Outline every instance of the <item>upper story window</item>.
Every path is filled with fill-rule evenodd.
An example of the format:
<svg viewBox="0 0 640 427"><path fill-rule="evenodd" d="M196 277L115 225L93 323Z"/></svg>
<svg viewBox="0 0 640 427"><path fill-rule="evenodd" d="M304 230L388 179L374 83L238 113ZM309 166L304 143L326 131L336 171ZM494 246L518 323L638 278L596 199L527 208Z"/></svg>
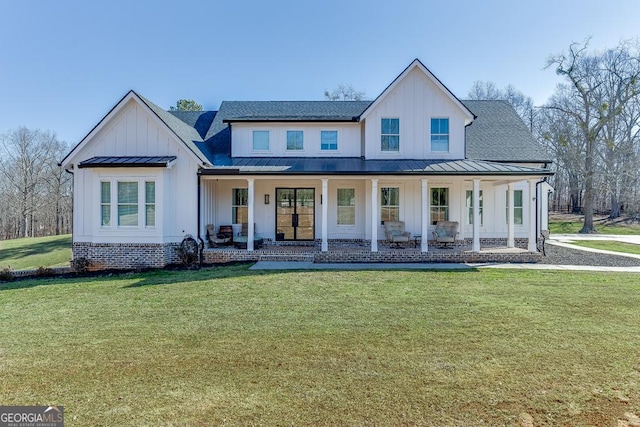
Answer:
<svg viewBox="0 0 640 427"><path fill-rule="evenodd" d="M253 151L268 151L270 147L269 146L269 131L253 131Z"/></svg>
<svg viewBox="0 0 640 427"><path fill-rule="evenodd" d="M431 151L436 152L449 152L449 118L431 118Z"/></svg>
<svg viewBox="0 0 640 427"><path fill-rule="evenodd" d="M287 131L287 137L286 150L304 150L303 143L303 131L299 131Z"/></svg>
<svg viewBox="0 0 640 427"><path fill-rule="evenodd" d="M381 151L399 151L399 118L381 118Z"/></svg>
<svg viewBox="0 0 640 427"><path fill-rule="evenodd" d="M321 150L324 151L333 150L337 150L338 146L338 131L321 131Z"/></svg>

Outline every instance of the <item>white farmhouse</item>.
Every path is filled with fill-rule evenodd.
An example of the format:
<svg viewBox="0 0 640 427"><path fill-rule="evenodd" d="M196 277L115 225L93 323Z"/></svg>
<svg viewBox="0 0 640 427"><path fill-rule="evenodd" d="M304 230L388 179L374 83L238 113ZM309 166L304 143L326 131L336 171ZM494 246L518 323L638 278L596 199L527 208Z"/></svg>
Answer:
<svg viewBox="0 0 640 427"><path fill-rule="evenodd" d="M131 90L62 161L62 166L74 174L73 257L83 257L108 268L159 267L176 261L176 247L188 233L201 241L206 262L267 259L270 255L292 260L301 255L319 262L535 260L538 255L537 244L543 230L547 229L547 197L550 160L513 109L506 101L460 101L417 58L373 101L288 101L223 102L218 111L165 111ZM439 222L458 226L451 249L441 249L434 237ZM409 239L401 244L390 241L385 224L400 225ZM221 229L232 236L227 245L206 244L207 227L213 241Z"/></svg>

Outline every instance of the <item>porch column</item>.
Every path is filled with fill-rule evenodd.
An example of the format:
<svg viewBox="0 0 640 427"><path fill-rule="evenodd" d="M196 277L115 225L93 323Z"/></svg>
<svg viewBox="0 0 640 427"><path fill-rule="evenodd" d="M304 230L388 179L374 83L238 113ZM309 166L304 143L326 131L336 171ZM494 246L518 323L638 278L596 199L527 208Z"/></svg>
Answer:
<svg viewBox="0 0 640 427"><path fill-rule="evenodd" d="M480 179L473 179L473 191L472 195L473 207L473 229L472 252L480 252L480 235L479 237L480 226Z"/></svg>
<svg viewBox="0 0 640 427"><path fill-rule="evenodd" d="M254 207L255 203L254 198L255 193L254 184L254 178L248 178L248 224L247 247L248 251L254 251Z"/></svg>
<svg viewBox="0 0 640 427"><path fill-rule="evenodd" d="M428 179L421 179L421 209L422 213L421 218L421 252L428 252L428 228L430 220L429 198L428 187Z"/></svg>
<svg viewBox="0 0 640 427"><path fill-rule="evenodd" d="M508 225L507 246L509 248L515 248L514 227L514 192L513 183L508 183L508 191L507 195L508 201L508 216L507 221Z"/></svg>
<svg viewBox="0 0 640 427"><path fill-rule="evenodd" d="M378 232L378 178L372 178L371 181L372 185L371 202L371 252L378 252L377 236Z"/></svg>
<svg viewBox="0 0 640 427"><path fill-rule="evenodd" d="M536 181L532 179L528 180L529 186L529 223L528 246L528 252L537 252L536 219L536 209L537 205L536 188Z"/></svg>
<svg viewBox="0 0 640 427"><path fill-rule="evenodd" d="M324 178L322 181L322 192L321 196L322 216L322 221L321 225L322 231L322 243L321 250L324 252L328 251L328 205L329 201L328 192L328 179Z"/></svg>

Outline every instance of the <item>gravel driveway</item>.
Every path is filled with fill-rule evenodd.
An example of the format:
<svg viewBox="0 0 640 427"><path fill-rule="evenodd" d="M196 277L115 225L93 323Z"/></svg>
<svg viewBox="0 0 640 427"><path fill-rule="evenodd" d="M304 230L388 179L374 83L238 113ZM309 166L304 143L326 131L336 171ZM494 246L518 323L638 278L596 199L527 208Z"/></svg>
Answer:
<svg viewBox="0 0 640 427"><path fill-rule="evenodd" d="M545 245L546 255L541 258L540 264L575 265L603 266L622 267L640 266L640 259L614 255L590 252L580 250L557 246L548 243Z"/></svg>

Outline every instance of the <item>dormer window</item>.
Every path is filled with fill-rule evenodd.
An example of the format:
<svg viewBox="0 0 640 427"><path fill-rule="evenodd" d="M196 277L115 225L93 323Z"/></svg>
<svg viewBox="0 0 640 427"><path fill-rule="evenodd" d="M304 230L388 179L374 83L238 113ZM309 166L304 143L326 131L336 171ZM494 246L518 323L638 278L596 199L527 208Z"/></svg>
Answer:
<svg viewBox="0 0 640 427"><path fill-rule="evenodd" d="M287 131L287 136L286 149L290 151L294 151L303 150L303 131Z"/></svg>
<svg viewBox="0 0 640 427"><path fill-rule="evenodd" d="M381 118L381 151L390 151L395 152L399 151L399 118Z"/></svg>
<svg viewBox="0 0 640 427"><path fill-rule="evenodd" d="M431 118L431 152L449 152L449 118Z"/></svg>
<svg viewBox="0 0 640 427"><path fill-rule="evenodd" d="M269 131L253 131L253 151L269 151Z"/></svg>
<svg viewBox="0 0 640 427"><path fill-rule="evenodd" d="M337 150L338 146L338 132L334 130L330 131L326 131L322 130L321 133L321 150L324 151L333 150L333 151Z"/></svg>

